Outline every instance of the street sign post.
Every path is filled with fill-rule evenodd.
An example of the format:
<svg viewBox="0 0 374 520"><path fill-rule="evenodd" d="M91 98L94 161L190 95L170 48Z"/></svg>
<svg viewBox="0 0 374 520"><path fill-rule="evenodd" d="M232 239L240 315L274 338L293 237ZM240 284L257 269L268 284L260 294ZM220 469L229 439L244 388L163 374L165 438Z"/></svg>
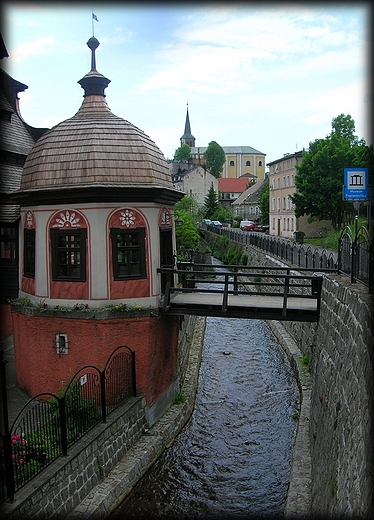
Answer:
<svg viewBox="0 0 374 520"><path fill-rule="evenodd" d="M353 201L365 201L369 199L369 175L368 168L344 168L344 185L343 196L344 200Z"/></svg>

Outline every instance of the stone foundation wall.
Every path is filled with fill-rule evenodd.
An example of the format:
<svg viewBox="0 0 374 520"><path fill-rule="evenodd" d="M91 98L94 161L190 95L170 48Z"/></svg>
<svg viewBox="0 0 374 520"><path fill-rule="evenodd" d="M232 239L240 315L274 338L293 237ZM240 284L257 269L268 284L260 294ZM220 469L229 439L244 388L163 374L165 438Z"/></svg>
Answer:
<svg viewBox="0 0 374 520"><path fill-rule="evenodd" d="M145 400L144 396L133 398L109 416L108 421L97 426L69 449L67 457L60 457L22 489L16 493L14 502L1 504L2 518L13 520L33 518L63 518L76 507L96 484L107 475L125 454L140 438L146 424L145 417Z"/></svg>

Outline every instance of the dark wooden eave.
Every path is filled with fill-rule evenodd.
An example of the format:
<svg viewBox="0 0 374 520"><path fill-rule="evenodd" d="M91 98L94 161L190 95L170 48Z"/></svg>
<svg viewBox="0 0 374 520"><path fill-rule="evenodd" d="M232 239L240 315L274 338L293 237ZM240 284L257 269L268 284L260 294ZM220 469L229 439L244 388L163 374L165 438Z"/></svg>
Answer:
<svg viewBox="0 0 374 520"><path fill-rule="evenodd" d="M140 203L147 202L170 205L173 205L183 197L185 193L175 190L171 190L164 187L151 187L138 186L127 187L115 186L91 185L86 187L69 186L44 189L19 190L10 194L10 198L22 206L30 206L73 203L111 203Z"/></svg>

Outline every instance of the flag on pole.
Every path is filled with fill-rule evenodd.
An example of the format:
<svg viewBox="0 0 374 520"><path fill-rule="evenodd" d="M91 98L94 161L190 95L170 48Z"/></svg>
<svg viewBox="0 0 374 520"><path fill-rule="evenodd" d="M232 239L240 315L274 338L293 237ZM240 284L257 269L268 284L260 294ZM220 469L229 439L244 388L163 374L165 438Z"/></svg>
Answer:
<svg viewBox="0 0 374 520"><path fill-rule="evenodd" d="M99 21L97 17L93 12L92 15L93 20L97 21L98 23Z"/></svg>

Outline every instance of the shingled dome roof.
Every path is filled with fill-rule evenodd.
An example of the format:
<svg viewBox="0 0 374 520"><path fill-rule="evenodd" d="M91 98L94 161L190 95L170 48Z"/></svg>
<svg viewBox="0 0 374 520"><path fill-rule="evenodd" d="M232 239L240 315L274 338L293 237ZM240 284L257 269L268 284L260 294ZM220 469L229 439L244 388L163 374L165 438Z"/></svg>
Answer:
<svg viewBox="0 0 374 520"><path fill-rule="evenodd" d="M167 163L162 153L155 143L142 131L127 121L113 114L107 104L104 92L110 81L96 71L95 50L100 43L95 38L91 38L87 43L92 52L91 71L79 81L85 92L83 102L78 112L71 118L57 125L43 135L35 144L29 154L24 166L20 192L46 192L77 189L107 188L128 189L150 188L173 189L171 177Z"/></svg>

